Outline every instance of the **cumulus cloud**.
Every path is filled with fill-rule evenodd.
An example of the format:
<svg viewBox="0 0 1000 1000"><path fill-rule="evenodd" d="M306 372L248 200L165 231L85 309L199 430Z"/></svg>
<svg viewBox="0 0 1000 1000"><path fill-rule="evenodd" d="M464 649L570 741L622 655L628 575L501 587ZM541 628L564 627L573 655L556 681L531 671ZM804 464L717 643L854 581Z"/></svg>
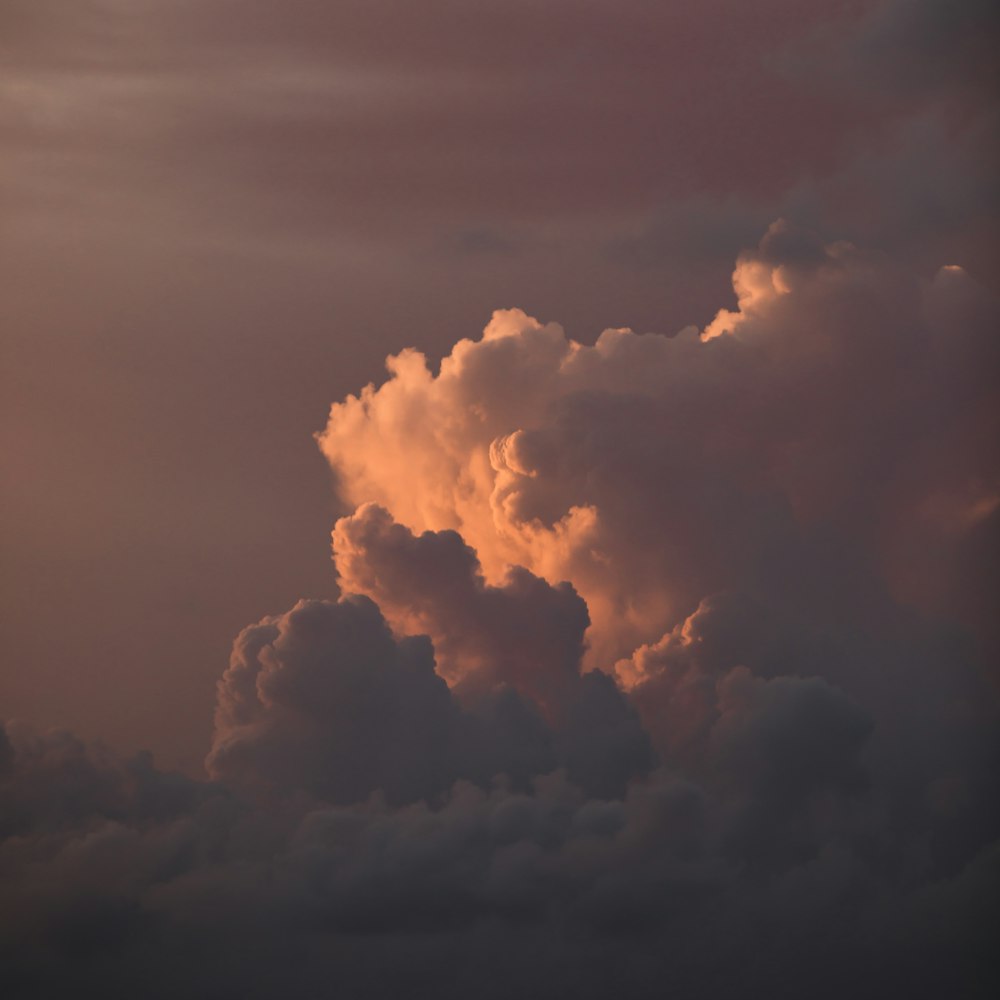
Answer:
<svg viewBox="0 0 1000 1000"><path fill-rule="evenodd" d="M231 664L220 683L214 743L207 762L209 773L221 778L259 780L280 788L300 787L335 802L360 800L379 789L393 802L432 796L454 779L448 764L457 722L447 686L435 673L432 647L424 637L395 641L377 607L364 597L348 597L337 603L304 600L286 614L248 628L237 639Z"/></svg>
<svg viewBox="0 0 1000 1000"><path fill-rule="evenodd" d="M733 996L767 992L829 996L938 995L947 988L987 996L996 977L981 927L995 915L999 816L994 800L997 705L985 657L996 637L980 600L993 571L972 557L996 529L996 303L957 268L922 282L886 259L776 223L735 268L736 302L704 327L666 336L611 329L587 346L517 310L496 313L481 339L460 341L435 372L415 350L390 358L388 380L334 405L320 441L350 512L333 526L333 558L343 596L337 601L306 600L241 632L220 683L207 783L159 773L146 756L127 761L64 734L35 734L13 723L0 730L0 869L11 888L1 913L16 996L100 988L105 995L309 996L335 982L352 996L431 995Z"/></svg>
<svg viewBox="0 0 1000 1000"><path fill-rule="evenodd" d="M471 555L453 534L416 540L402 529L385 523L384 513L371 508L337 528L346 537L349 532L387 531L405 546L402 571L427 569L431 576L416 578L430 598L421 605L414 594L413 615L428 609L444 656L478 668L456 699L436 669L433 645L425 634L395 638L377 605L366 596L351 595L337 602L303 601L286 613L245 629L235 642L232 660L219 685L214 742L206 762L209 775L258 794L304 793L328 802L351 804L378 794L394 805L437 799L459 778L485 785L498 778L524 788L532 777L564 765L571 779L589 793L621 797L630 778L643 774L653 761L648 738L612 680L601 673L579 676L580 647L587 616L580 600L567 588L560 592L527 574L516 577L507 588L489 588L466 573ZM369 568L392 586L387 572L397 551L374 554ZM438 563L439 543L458 557L459 577L449 582L447 558ZM558 604L564 600L575 621L567 644L559 641L567 626ZM387 607L407 595L389 590ZM463 641L448 642L448 632L463 634Z"/></svg>
<svg viewBox="0 0 1000 1000"><path fill-rule="evenodd" d="M551 715L559 715L579 674L588 619L586 604L567 583L550 584L521 567L512 567L499 585L486 584L476 555L455 531L429 532L416 537L405 527L393 522L387 511L369 504L337 522L333 534L335 559L343 588L370 596L403 630L431 635L445 677L491 685L506 683L528 695Z"/></svg>
<svg viewBox="0 0 1000 1000"><path fill-rule="evenodd" d="M949 549L991 513L998 486L990 455L996 443L995 412L996 304L960 272L946 272L928 286L881 257L844 244L827 245L778 222L755 250L742 256L734 274L737 309L723 309L701 334L689 329L670 337L607 329L591 347L571 340L556 324L542 324L515 310L496 314L480 340L459 342L434 374L420 354L411 350L389 360L390 380L335 405L320 440L347 503L376 502L413 532L454 530L477 552L487 582L501 581L509 566L521 566L555 585L567 579L586 601L590 617L588 666L606 666L674 626L707 595L736 587L811 603L838 615L853 614L861 592L921 593L937 611L961 612L919 553L927 533L953 533ZM947 495L958 507L950 517L935 503ZM905 571L893 562L907 552Z"/></svg>

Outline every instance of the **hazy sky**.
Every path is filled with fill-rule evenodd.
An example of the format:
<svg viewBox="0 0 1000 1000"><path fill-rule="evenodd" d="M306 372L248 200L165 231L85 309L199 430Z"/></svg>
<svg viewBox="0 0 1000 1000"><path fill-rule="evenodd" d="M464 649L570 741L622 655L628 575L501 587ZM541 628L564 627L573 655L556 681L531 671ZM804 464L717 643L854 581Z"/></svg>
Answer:
<svg viewBox="0 0 1000 1000"><path fill-rule="evenodd" d="M669 917L642 894L658 845L681 843L673 817L706 801L697 876L734 894L692 932L692 962L749 913L789 916L776 899L818 898L841 877L864 895L890 868L916 894L864 910L873 936L898 957L941 899L962 899L998 830L994 812L976 805L995 763L997 480L998 127L997 8L990 0L424 0L0 0L0 312L4 461L0 701L18 766L13 830L94 829L91 812L32 811L79 755L93 772L78 798L133 832L169 820L284 847L290 882L260 912L299 906L297 865L318 863L327 822L298 802L266 818L204 820L203 762L224 787L282 789L351 808L377 790L390 811L351 820L359 857L383 841L439 849L408 803L431 802L444 841L505 811L499 791L449 793L457 779L485 789L501 773L519 790L536 780L523 857L489 854L408 893L454 893L497 930L463 942L465 990L479 957L523 942L508 917L540 899L573 899L653 936ZM199 867L153 902L141 877L118 899L185 924L217 879L226 915L255 892L236 877ZM446 961L450 930L426 954L410 946L407 916L385 922L408 970ZM281 932L267 956L301 959L304 996L323 967L307 941ZM778 871L789 858L806 866L759 897L731 871ZM155 761L153 806L135 804L134 752L150 749ZM541 891L532 864L555 843L561 859ZM648 984L639 939L628 955L637 996ZM329 876L343 900L372 873ZM603 975L621 957L598 929ZM377 933L351 962L381 963ZM572 844L616 830L615 850ZM532 809L560 812L553 841ZM386 912L410 914L408 899L387 890ZM875 788L864 809L829 804ZM802 756L804 772L774 765L771 757Z"/></svg>

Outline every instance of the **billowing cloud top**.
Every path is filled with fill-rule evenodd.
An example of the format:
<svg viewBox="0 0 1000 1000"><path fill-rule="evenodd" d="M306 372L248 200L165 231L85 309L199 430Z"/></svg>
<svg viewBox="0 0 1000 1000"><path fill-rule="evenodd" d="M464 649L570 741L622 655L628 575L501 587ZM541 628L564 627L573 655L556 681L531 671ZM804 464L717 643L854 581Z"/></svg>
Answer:
<svg viewBox="0 0 1000 1000"><path fill-rule="evenodd" d="M586 601L591 618L589 666L608 666L641 644L655 641L707 596L729 589L747 590L840 619L874 591L988 626L966 569L1000 502L1000 486L992 460L996 439L996 308L959 269L945 269L927 286L884 260L845 244L825 246L779 222L772 226L756 251L742 256L733 275L739 308L721 311L703 332L688 328L671 337L607 329L591 347L570 340L557 324L542 324L517 310L496 313L480 340L458 342L435 375L415 350L389 358L390 380L334 406L320 441L348 503L376 502L413 532L456 530L476 552L488 581L500 581L509 566L521 566L554 584L568 579ZM337 562L346 587L393 602L384 585L358 571L346 522L336 531Z"/></svg>

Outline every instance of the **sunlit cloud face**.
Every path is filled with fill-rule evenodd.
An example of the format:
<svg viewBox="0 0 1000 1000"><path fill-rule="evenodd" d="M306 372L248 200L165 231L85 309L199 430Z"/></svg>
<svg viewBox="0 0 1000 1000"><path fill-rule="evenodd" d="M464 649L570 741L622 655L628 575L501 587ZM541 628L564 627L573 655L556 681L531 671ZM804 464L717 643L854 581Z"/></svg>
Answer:
<svg viewBox="0 0 1000 1000"><path fill-rule="evenodd" d="M591 347L574 342L555 324L544 325L515 310L496 314L480 340L459 342L433 375L421 354L411 351L389 360L390 380L335 405L320 440L345 501L375 501L413 532L455 530L474 550L488 582L500 582L509 566L522 566L554 585L568 580L586 601L590 616L588 665L606 667L678 625L707 596L735 588L790 601L801 587L825 594L832 607L850 607L855 586L894 588L897 582L881 556L888 551L919 550L927 515L939 508L958 547L964 529L989 514L994 479L981 414L995 406L995 390L988 378L968 380L960 402L941 381L942 372L992 364L994 308L958 270L926 286L898 272L889 261L845 244L825 246L779 222L755 251L742 257L733 276L739 307L721 312L702 332L687 329L670 338L609 329ZM346 586L380 597L377 576L366 580L353 567L343 535L335 533L335 557ZM843 567L816 564L816 546L838 545ZM398 624L412 626L404 601Z"/></svg>

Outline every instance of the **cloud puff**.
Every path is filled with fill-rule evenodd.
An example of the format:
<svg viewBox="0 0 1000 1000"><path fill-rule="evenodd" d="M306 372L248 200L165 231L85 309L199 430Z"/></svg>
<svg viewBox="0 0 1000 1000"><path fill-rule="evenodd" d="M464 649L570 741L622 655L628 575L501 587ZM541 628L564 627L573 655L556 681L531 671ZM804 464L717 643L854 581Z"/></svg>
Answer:
<svg viewBox="0 0 1000 1000"><path fill-rule="evenodd" d="M207 764L210 775L233 780L263 781L276 787L300 787L335 802L362 800L377 789L396 802L431 796L455 779L447 759L455 739L457 717L446 684L435 674L433 652L425 637L394 640L378 608L365 597L347 597L337 603L304 600L286 614L247 628L237 640L230 666L220 683L215 735Z"/></svg>
<svg viewBox="0 0 1000 1000"><path fill-rule="evenodd" d="M333 534L335 560L343 588L370 596L401 630L431 635L445 677L492 685L507 683L526 694L550 714L559 715L579 674L588 619L586 605L567 583L552 585L521 567L512 567L499 585L486 584L476 555L455 531L425 532L418 537L392 520L386 510L369 504L337 522Z"/></svg>
<svg viewBox="0 0 1000 1000"><path fill-rule="evenodd" d="M441 636L461 632L461 643L439 639L446 661L476 663L479 672L462 683L460 703L436 671L433 647L426 635L395 638L377 606L365 596L349 596L336 603L304 600L288 612L245 629L236 640L230 665L219 684L214 742L205 764L211 777L268 795L303 792L328 802L354 804L377 793L396 805L422 800L434 801L461 777L485 785L499 777L523 788L532 777L564 765L571 779L590 794L623 796L628 780L646 772L653 761L648 738L612 680L601 673L580 677L579 664L586 610L570 589L554 590L528 574L516 577L506 589L487 588L468 572L475 559L454 535L414 537L385 521L384 512L370 508L337 529L362 545L361 531L387 532L404 545L400 578L388 576L398 551L374 552L369 568L387 584L388 608L409 593L390 589L411 571L437 566L436 586L417 576L429 600L413 602L413 616L424 611ZM574 624L566 650L558 642L566 624L558 609L563 602ZM458 578L447 580L447 550L457 557Z"/></svg>

